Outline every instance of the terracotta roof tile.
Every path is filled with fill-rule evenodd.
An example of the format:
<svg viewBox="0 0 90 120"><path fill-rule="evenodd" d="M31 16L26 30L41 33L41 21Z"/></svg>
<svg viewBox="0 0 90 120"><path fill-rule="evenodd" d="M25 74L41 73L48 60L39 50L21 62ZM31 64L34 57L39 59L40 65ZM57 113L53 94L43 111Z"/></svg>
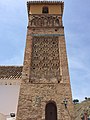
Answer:
<svg viewBox="0 0 90 120"><path fill-rule="evenodd" d="M23 66L0 66L0 79L14 79L21 78L22 74L22 70Z"/></svg>

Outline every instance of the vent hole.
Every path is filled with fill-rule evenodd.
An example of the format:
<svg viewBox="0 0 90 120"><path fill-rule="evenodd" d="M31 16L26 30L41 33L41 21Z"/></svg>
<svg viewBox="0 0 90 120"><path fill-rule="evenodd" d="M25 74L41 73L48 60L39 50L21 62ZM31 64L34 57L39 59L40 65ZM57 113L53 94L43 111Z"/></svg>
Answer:
<svg viewBox="0 0 90 120"><path fill-rule="evenodd" d="M57 82L60 83L60 81Z"/></svg>

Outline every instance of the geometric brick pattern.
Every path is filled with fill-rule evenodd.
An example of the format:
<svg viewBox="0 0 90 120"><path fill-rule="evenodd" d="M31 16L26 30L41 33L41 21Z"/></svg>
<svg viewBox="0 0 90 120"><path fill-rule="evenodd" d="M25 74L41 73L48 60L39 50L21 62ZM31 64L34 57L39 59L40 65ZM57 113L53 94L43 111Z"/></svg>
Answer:
<svg viewBox="0 0 90 120"><path fill-rule="evenodd" d="M43 15L39 14L40 15L30 15L29 19L30 18L29 22L30 26L31 27L58 27L62 26L62 24L61 15L46 15L48 14Z"/></svg>
<svg viewBox="0 0 90 120"><path fill-rule="evenodd" d="M59 53L59 44L58 46L59 42L58 37L33 37L32 44L32 51L31 66L31 76L30 74L31 78L30 79L34 81L40 79L44 79L44 78L51 81L53 77L53 79L55 78L56 80L60 80L60 68Z"/></svg>

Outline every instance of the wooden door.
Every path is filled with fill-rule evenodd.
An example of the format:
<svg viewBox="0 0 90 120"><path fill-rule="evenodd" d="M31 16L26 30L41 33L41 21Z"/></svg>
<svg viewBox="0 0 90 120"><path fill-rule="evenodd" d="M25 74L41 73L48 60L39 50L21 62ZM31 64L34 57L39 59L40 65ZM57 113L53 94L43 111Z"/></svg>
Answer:
<svg viewBox="0 0 90 120"><path fill-rule="evenodd" d="M45 114L45 120L57 120L57 108L55 103L51 102L47 104L46 103Z"/></svg>

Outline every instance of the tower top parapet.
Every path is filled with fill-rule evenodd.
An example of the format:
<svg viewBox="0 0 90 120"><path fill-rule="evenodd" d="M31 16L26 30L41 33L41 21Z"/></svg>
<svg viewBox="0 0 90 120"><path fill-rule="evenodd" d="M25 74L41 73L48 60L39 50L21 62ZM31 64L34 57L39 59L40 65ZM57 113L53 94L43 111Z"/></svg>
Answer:
<svg viewBox="0 0 90 120"><path fill-rule="evenodd" d="M51 1L53 0L47 1L48 0L42 1L43 0L37 1L38 0L34 1L29 1L26 3L35 4L63 4L65 2L61 1Z"/></svg>

